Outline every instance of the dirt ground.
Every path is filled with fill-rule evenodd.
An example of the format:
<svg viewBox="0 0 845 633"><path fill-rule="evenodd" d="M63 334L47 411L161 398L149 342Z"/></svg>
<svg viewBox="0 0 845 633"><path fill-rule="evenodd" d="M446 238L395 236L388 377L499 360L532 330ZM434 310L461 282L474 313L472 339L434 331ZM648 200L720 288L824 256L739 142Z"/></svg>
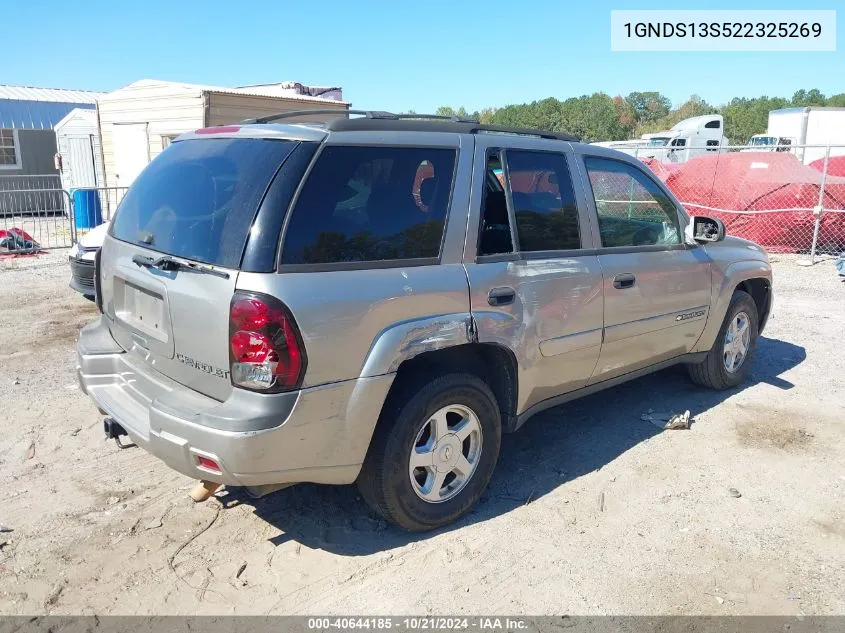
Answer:
<svg viewBox="0 0 845 633"><path fill-rule="evenodd" d="M409 535L374 520L353 487L296 486L254 502L235 490L197 506L186 495L193 483L139 449L121 450L103 439L101 416L76 386L74 343L79 327L95 316L94 306L67 288L66 253L58 251L39 261L0 262L0 401L4 412L0 448L0 524L12 529L0 535L0 612L4 614L352 614L845 614L845 470L845 289L829 260L805 269L786 256L774 256L776 308L756 354L750 384L731 392L713 393L692 386L681 369L669 370L546 412L503 441L503 450L492 485L477 510L456 525L427 535ZM692 411L695 421L690 431L662 431L639 417L648 411Z"/></svg>

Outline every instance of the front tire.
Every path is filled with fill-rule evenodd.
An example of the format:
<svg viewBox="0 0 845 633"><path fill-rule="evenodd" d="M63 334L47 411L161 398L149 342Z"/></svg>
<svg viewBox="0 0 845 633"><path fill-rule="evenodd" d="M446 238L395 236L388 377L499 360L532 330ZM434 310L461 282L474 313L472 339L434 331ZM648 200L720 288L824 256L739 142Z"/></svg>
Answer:
<svg viewBox="0 0 845 633"><path fill-rule="evenodd" d="M357 483L363 497L371 508L384 518L409 531L431 530L453 522L472 508L488 485L494 470L501 444L501 419L495 398L487 384L473 374L445 374L390 399L381 417Z"/></svg>
<svg viewBox="0 0 845 633"><path fill-rule="evenodd" d="M755 302L749 294L738 289L733 295L717 338L704 361L688 365L690 377L698 385L717 390L722 390L735 387L744 382L750 370L751 360L757 341L759 330L758 314Z"/></svg>

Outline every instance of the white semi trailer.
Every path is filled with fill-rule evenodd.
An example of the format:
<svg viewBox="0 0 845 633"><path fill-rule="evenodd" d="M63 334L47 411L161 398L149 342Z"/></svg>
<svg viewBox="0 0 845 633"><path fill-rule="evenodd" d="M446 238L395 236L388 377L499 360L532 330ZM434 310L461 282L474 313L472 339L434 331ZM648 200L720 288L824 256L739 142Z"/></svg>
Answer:
<svg viewBox="0 0 845 633"><path fill-rule="evenodd" d="M773 110L769 114L767 135L781 139L789 139L796 155L805 165L825 156L825 147L800 147L806 145L831 145L830 156L845 155L845 108L827 107L803 107Z"/></svg>

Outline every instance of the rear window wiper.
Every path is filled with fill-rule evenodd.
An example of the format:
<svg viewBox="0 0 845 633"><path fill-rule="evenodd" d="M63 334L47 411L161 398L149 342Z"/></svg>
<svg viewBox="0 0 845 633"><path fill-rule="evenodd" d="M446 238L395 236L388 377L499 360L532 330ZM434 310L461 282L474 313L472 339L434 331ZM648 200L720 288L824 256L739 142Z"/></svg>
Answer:
<svg viewBox="0 0 845 633"><path fill-rule="evenodd" d="M164 256L156 258L136 254L132 258L133 263L142 267L150 267L165 271L172 271L183 270L220 277L227 280L230 276L229 273L209 266L188 262L179 261L168 256Z"/></svg>

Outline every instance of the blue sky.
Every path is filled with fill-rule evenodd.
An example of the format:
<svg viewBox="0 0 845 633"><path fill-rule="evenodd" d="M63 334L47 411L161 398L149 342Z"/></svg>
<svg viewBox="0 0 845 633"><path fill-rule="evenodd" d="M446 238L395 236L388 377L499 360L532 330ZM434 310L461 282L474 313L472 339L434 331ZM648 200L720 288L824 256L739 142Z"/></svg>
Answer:
<svg viewBox="0 0 845 633"><path fill-rule="evenodd" d="M552 1L516 2L463 0L414 2L369 0L306 2L195 2L188 0L143 0L139 2L34 0L14 2L15 11L3 11L4 52L0 64L0 83L110 91L144 77L229 86L290 80L319 85L340 85L353 107L424 112L445 104L475 109L553 96L563 98L600 91L613 95L638 90L660 90L677 105L694 93L717 105L734 96L790 96L798 88L817 88L826 94L845 92L845 52L839 35L836 53L650 53L610 52L610 10L614 8L834 9L839 2L785 2L776 0L736 2L656 2ZM838 13L837 32L841 32L843 10Z"/></svg>

